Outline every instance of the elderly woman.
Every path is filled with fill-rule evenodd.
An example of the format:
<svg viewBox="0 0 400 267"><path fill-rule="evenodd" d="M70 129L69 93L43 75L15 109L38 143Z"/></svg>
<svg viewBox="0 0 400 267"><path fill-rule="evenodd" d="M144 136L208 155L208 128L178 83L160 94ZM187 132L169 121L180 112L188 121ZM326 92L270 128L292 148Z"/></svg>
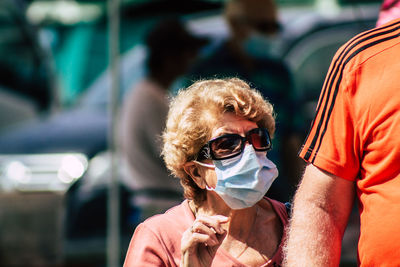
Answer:
<svg viewBox="0 0 400 267"><path fill-rule="evenodd" d="M276 167L267 157L267 152L271 147L270 136L274 134L275 124L272 105L246 83L238 78L224 80L216 79L196 82L186 90L180 92L171 104L166 127L163 137L164 141L163 154L167 167L175 176L180 178L186 200L161 215L156 215L148 219L136 228L127 253L124 266L280 266L285 225L287 224L287 214L284 204L268 198L264 196L278 174Z"/></svg>

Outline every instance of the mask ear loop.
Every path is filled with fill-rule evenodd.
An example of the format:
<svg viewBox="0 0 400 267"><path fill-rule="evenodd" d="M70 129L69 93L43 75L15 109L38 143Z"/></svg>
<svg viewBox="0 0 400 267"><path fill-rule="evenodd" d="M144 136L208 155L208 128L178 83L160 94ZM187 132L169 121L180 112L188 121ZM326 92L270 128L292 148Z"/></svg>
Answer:
<svg viewBox="0 0 400 267"><path fill-rule="evenodd" d="M204 167L211 168L215 169L215 165L211 164L208 164L200 162L196 160L192 161L196 163L199 165Z"/></svg>
<svg viewBox="0 0 400 267"><path fill-rule="evenodd" d="M211 168L215 169L215 165L211 164L209 164L203 163L195 160L192 162L194 162L200 165L201 166L209 168ZM214 191L216 189L209 187L206 183L206 190L210 191Z"/></svg>
<svg viewBox="0 0 400 267"><path fill-rule="evenodd" d="M206 189L209 191L215 191L215 188L212 188L207 185L206 184Z"/></svg>

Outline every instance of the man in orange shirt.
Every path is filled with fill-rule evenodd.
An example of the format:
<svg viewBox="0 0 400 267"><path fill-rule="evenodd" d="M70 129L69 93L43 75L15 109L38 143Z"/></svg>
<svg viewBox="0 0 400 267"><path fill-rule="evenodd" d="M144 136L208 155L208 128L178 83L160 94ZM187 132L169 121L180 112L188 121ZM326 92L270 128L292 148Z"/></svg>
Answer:
<svg viewBox="0 0 400 267"><path fill-rule="evenodd" d="M398 225L400 218L400 20L396 20L379 27L359 34L340 48L333 59L321 93L314 120L307 138L300 152L300 157L309 163L295 197L293 214L286 249L285 266L338 266L340 261L341 242L355 196L358 200L360 216L360 235L358 247L358 259L360 266L400 266L400 233Z"/></svg>

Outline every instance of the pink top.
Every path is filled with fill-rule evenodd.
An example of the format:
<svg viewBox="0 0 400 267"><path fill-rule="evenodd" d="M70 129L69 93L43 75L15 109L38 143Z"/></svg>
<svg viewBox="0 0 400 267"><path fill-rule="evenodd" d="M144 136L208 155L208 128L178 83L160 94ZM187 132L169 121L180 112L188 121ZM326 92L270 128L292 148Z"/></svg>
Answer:
<svg viewBox="0 0 400 267"><path fill-rule="evenodd" d="M163 214L153 216L137 226L129 246L125 260L124 267L141 266L179 266L181 255L180 246L182 234L191 226L195 218L186 199L181 204L170 209ZM240 262L223 249L219 248L213 261L212 266L222 266L243 267L247 266ZM283 203L267 198L266 199L271 203L273 208L280 219L282 224L284 230L288 222L288 218L285 206ZM274 267L281 267L282 255L283 237L279 248L271 260L262 266L265 267L269 266Z"/></svg>

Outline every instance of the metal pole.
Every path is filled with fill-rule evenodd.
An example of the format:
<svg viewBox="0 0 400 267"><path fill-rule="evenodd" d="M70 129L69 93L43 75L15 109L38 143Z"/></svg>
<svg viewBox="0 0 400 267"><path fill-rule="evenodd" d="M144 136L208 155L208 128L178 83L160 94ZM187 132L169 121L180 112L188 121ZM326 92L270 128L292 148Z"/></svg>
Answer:
<svg viewBox="0 0 400 267"><path fill-rule="evenodd" d="M109 34L109 68L111 76L111 84L109 94L109 119L110 119L108 136L111 165L109 189L107 211L107 267L120 267L120 222L120 211L117 165L118 162L117 158L115 136L117 122L118 104L120 86L119 79L120 75L119 64L119 32L120 24L119 9L120 5L119 0L108 0L108 8Z"/></svg>

